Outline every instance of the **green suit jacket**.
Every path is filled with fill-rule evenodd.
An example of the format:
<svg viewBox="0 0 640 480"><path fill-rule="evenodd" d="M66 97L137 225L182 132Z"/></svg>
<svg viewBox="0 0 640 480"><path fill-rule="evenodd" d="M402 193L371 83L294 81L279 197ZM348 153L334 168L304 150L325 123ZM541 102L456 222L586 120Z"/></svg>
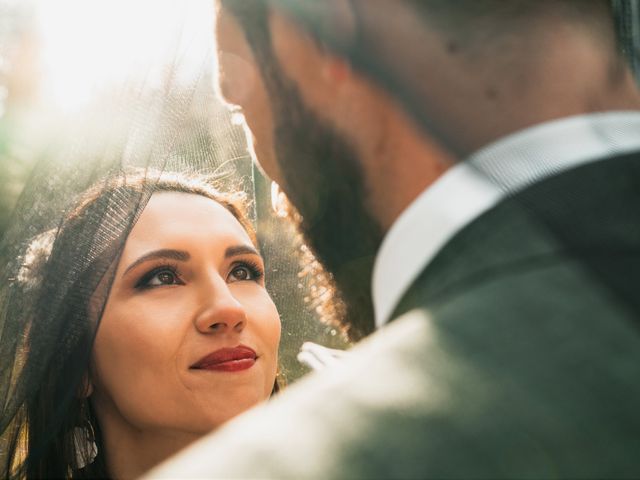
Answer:
<svg viewBox="0 0 640 480"><path fill-rule="evenodd" d="M481 216L454 237L420 275L400 304L392 322L353 349L353 354L339 366L313 375L293 386L278 398L240 417L150 474L154 477L245 478L606 478L640 477L640 153L591 163L534 185Z"/></svg>

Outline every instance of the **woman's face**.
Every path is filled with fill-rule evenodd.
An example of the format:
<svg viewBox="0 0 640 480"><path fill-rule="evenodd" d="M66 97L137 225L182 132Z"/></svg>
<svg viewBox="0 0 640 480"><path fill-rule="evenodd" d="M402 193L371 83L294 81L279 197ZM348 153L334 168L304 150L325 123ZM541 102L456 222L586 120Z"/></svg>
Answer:
<svg viewBox="0 0 640 480"><path fill-rule="evenodd" d="M94 389L92 398L101 423L122 422L138 431L153 429L198 434L206 432L268 397L273 388L277 367L277 354L280 335L280 320L275 306L265 289L263 261L246 232L232 214L217 202L199 195L174 192L160 192L153 195L127 239L98 330L93 352L92 381Z"/></svg>

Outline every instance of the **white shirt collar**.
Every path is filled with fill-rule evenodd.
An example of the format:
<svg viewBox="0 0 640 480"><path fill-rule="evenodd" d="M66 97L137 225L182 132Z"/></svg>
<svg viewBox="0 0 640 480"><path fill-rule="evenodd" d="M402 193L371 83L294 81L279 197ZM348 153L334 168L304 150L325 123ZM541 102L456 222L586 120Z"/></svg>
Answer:
<svg viewBox="0 0 640 480"><path fill-rule="evenodd" d="M403 295L426 266L453 236L474 219L497 204L504 197L546 177L591 161L640 149L640 111L598 113L576 116L548 122L514 133L483 148L466 160L452 167L413 201L394 223L386 235L377 255L373 273L373 297L376 324L378 328L386 323Z"/></svg>

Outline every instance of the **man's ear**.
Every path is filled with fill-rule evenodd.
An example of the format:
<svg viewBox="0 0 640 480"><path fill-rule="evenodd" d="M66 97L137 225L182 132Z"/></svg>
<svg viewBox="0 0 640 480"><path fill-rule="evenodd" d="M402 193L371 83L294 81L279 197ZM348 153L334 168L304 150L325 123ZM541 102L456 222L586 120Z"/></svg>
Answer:
<svg viewBox="0 0 640 480"><path fill-rule="evenodd" d="M351 66L345 61L336 57L329 57L323 65L322 71L322 75L326 81L336 84L344 83L351 75Z"/></svg>
<svg viewBox="0 0 640 480"><path fill-rule="evenodd" d="M293 19L277 11L272 11L269 19L274 53L283 72L293 83L297 85L305 102L315 110L320 110L329 103L336 103L338 98L345 100L340 94L346 94L344 87L348 85L352 77L352 69L346 60L337 56Z"/></svg>

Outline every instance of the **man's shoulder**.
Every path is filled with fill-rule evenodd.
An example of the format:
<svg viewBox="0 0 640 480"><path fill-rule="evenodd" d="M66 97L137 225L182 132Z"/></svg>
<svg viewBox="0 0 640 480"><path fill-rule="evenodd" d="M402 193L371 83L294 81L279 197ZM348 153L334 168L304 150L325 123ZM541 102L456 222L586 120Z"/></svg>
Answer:
<svg viewBox="0 0 640 480"><path fill-rule="evenodd" d="M459 231L419 275L396 309L396 314L418 307L433 304L464 293L473 298L474 293L486 292L478 287L499 288L511 294L526 295L536 288L535 295L555 294L554 281L539 281L548 272L559 266L565 273L572 270L575 275L569 283L565 281L562 290L566 295L563 302L581 303L580 289L608 290L608 296L634 310L636 315L640 313L640 298L630 286L640 282L640 223L636 220L640 207L637 184L640 174L640 152L633 153L591 162L536 183L518 193L507 198ZM476 296L476 300L492 305L501 306L492 295ZM516 284L523 291L517 292L509 285L512 278L529 280L530 288L520 281Z"/></svg>
<svg viewBox="0 0 640 480"><path fill-rule="evenodd" d="M634 294L640 269L632 269L635 251L626 247L640 238L636 224L638 197L628 172L638 168L632 159L621 159L621 169L596 165L546 183L504 204L454 240L429 271L415 283L404 314L359 345L343 363L293 385L278 398L234 420L216 434L209 436L162 468L151 473L153 477L288 478L614 477L640 476L640 419L638 415L640 348L634 305L618 286L617 279L633 287L628 294ZM583 192L577 202L566 187L570 183Z"/></svg>
<svg viewBox="0 0 640 480"><path fill-rule="evenodd" d="M640 392L635 383L640 346L637 336L621 327L617 332L594 331L587 322L583 335L578 325L552 324L560 317L527 321L523 327L515 316L506 315L491 324L487 310L469 317L474 295L459 300L467 306L445 305L432 311L424 308L413 309L356 347L342 364L298 383L280 397L230 423L226 428L202 441L161 470L153 471L153 477L296 478L384 478L556 476L608 476L640 471L640 465L631 452L640 447L640 425L633 421Z"/></svg>

